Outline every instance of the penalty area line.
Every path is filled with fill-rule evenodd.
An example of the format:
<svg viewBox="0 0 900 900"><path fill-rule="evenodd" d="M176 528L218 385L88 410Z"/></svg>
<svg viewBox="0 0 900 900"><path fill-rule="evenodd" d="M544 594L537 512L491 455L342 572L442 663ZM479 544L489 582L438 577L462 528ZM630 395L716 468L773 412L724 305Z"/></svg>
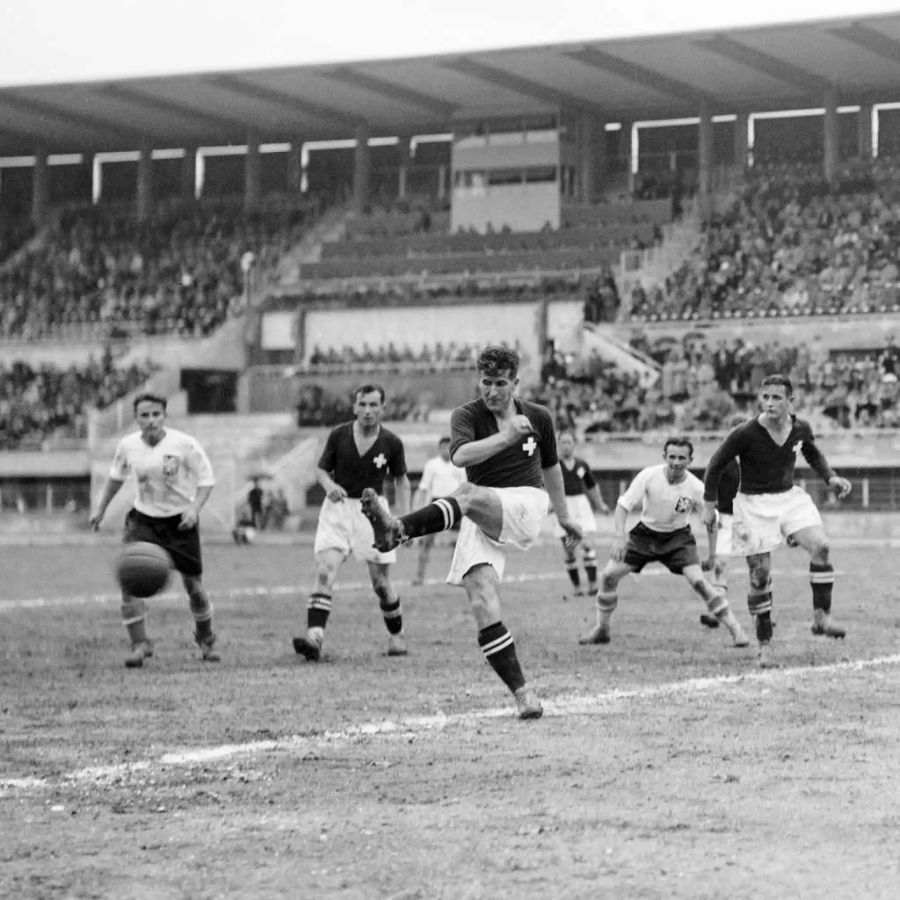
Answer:
<svg viewBox="0 0 900 900"><path fill-rule="evenodd" d="M156 759L85 768L52 778L30 776L19 778L0 778L0 794L13 791L33 791L75 783L109 784L138 773L164 768L187 768L230 760L236 757L267 753L304 753L330 745L353 742L372 737L405 738L445 731L451 728L469 726L488 719L514 718L511 705L475 711L372 721L334 731L293 735L282 738L168 751ZM609 712L614 707L630 703L680 695L685 696L704 693L737 684L773 684L822 674L867 670L900 664L900 653L868 659L701 677L634 688L615 689L594 694L562 696L545 701L545 717L588 716Z"/></svg>

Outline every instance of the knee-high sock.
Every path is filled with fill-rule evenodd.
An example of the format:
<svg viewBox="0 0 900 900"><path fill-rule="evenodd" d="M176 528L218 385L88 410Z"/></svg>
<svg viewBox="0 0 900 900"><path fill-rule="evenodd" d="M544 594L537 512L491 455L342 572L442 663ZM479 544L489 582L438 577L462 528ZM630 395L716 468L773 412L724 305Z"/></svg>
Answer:
<svg viewBox="0 0 900 900"><path fill-rule="evenodd" d="M209 638L212 634L213 607L204 590L200 589L190 594L190 608L195 624L195 632L198 639Z"/></svg>
<svg viewBox="0 0 900 900"><path fill-rule="evenodd" d="M386 628L390 634L397 634L401 632L403 626L400 600L398 596L394 601L384 599L380 600L380 606L383 616Z"/></svg>
<svg viewBox="0 0 900 900"><path fill-rule="evenodd" d="M771 620L772 602L771 579L769 579L764 589L756 589L752 588L748 594L748 608L751 615L755 618L756 626L756 635L759 643L766 643L772 639L772 625Z"/></svg>
<svg viewBox="0 0 900 900"><path fill-rule="evenodd" d="M834 569L830 563L822 564L810 563L810 581L812 589L813 606L815 610L821 610L826 613L830 612L832 601L832 593L834 578Z"/></svg>
<svg viewBox="0 0 900 900"><path fill-rule="evenodd" d="M327 593L318 591L312 593L309 598L307 604L307 627L310 629L317 628L324 629L331 611L332 601L332 595Z"/></svg>
<svg viewBox="0 0 900 900"><path fill-rule="evenodd" d="M478 642L484 656L509 689L513 693L525 684L525 679L518 660L514 641L510 633L502 622L497 622L479 631L478 636Z"/></svg>
<svg viewBox="0 0 900 900"><path fill-rule="evenodd" d="M450 530L462 517L458 502L452 497L438 498L420 509L399 518L406 536L410 539L432 533Z"/></svg>
<svg viewBox="0 0 900 900"><path fill-rule="evenodd" d="M124 597L121 607L122 620L132 644L143 642L147 640L145 625L145 604L142 598Z"/></svg>
<svg viewBox="0 0 900 900"><path fill-rule="evenodd" d="M610 592L599 591L596 598L597 614L597 624L603 626L608 626L612 615L617 606L617 592L614 590Z"/></svg>

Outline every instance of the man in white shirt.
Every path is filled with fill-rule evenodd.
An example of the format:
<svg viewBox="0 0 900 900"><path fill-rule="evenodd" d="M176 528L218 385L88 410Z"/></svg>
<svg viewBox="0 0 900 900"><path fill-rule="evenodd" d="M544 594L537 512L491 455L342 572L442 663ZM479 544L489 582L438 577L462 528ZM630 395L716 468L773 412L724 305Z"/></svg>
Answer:
<svg viewBox="0 0 900 900"><path fill-rule="evenodd" d="M426 506L434 499L449 496L465 481L465 470L454 465L450 460L450 436L445 436L439 440L437 456L426 461L412 506L417 509ZM436 534L430 533L418 539L419 550L417 564L417 572L412 582L415 585L423 585L431 549L435 542ZM455 536L458 531L458 523L455 528L451 548L455 547Z"/></svg>
<svg viewBox="0 0 900 900"><path fill-rule="evenodd" d="M143 393L135 397L133 405L135 417L140 430L127 435L120 440L115 453L108 481L96 512L89 522L94 531L98 530L109 504L131 474L137 481L136 499L125 520L125 543L141 541L159 545L167 551L182 578L195 624L195 637L204 662L217 662L221 659L215 648L215 636L212 629L213 609L202 583L202 559L198 523L200 511L211 493L215 480L209 459L198 441L185 433L165 426L166 398L150 393ZM121 614L131 642L131 652L124 662L128 668L140 668L145 660L153 655L153 645L146 635L144 601L123 591Z"/></svg>
<svg viewBox="0 0 900 900"><path fill-rule="evenodd" d="M674 574L682 574L705 602L709 613L728 628L736 647L749 646L749 639L730 610L724 591L713 587L703 575L694 537L689 524L690 514L703 511L703 482L687 470L693 457L693 444L685 437L675 436L666 440L663 453L664 463L648 467L639 472L617 502L614 515L615 535L611 556L601 574L597 600L597 625L578 642L582 644L604 644L610 641L609 623L618 601L617 586L627 574L640 572L649 562L660 562ZM640 520L626 536L627 515L640 508Z"/></svg>

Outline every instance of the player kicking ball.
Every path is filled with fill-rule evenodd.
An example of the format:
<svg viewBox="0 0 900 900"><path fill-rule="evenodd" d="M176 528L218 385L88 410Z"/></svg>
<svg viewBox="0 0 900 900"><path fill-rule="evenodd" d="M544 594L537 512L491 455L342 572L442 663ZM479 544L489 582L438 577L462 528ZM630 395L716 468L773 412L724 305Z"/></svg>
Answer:
<svg viewBox="0 0 900 900"><path fill-rule="evenodd" d="M704 522L708 524L715 520L717 492L724 469L731 460L739 459L740 487L734 499L732 547L734 553L747 557L750 585L747 604L755 622L760 667L767 668L778 666L771 650L772 628L772 607L771 552L784 540L802 547L809 553L813 611L812 634L844 639L846 630L831 620L834 571L830 559L828 542L819 512L809 495L793 482L797 454L801 453L816 473L844 499L851 491L851 482L833 471L816 445L810 424L790 412L793 395L792 381L787 377L776 373L763 379L759 392L760 414L732 430L711 458L706 471Z"/></svg>
<svg viewBox="0 0 900 900"><path fill-rule="evenodd" d="M413 538L450 529L460 522L459 533L447 582L465 587L476 622L478 643L487 661L514 696L519 719L536 719L543 715L543 706L526 684L512 636L501 618L499 585L504 571L507 547L528 550L539 536L542 521L551 505L562 528L574 543L581 539L580 528L571 521L566 505L552 416L546 407L516 398L519 358L517 351L501 346L485 347L477 361L479 398L452 411L450 456L454 464L466 468L467 482L451 494L397 519L381 506L374 491L363 491L362 510L372 524L377 549L385 553Z"/></svg>
<svg viewBox="0 0 900 900"><path fill-rule="evenodd" d="M749 647L749 639L730 609L724 592L714 588L703 575L694 536L689 525L690 514L703 510L703 483L687 470L693 456L693 444L686 437L670 437L665 443L663 453L664 463L642 469L618 500L614 514L615 537L610 558L600 575L600 587L596 598L597 622L594 628L578 641L582 644L605 644L610 642L610 620L618 604L617 586L626 575L640 572L649 562L660 562L674 574L682 574L705 602L709 614L728 628L735 647ZM640 520L626 536L627 514L640 508Z"/></svg>

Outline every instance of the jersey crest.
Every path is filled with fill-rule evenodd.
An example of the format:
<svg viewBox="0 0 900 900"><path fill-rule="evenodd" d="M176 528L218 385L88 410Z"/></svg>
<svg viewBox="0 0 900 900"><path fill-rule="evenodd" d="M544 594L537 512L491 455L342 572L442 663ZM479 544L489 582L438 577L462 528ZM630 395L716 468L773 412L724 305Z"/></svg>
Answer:
<svg viewBox="0 0 900 900"><path fill-rule="evenodd" d="M585 474L585 470L584 467L580 466L576 469L576 473L579 478L583 479Z"/></svg>
<svg viewBox="0 0 900 900"><path fill-rule="evenodd" d="M801 438L796 441L793 446L792 449L793 454L797 457L802 449L803 443L803 439Z"/></svg>
<svg viewBox="0 0 900 900"><path fill-rule="evenodd" d="M537 444L533 435L529 435L522 445L522 449L527 456L531 457L537 448Z"/></svg>
<svg viewBox="0 0 900 900"><path fill-rule="evenodd" d="M373 463L379 470L387 465L387 459L384 453L380 453L373 458Z"/></svg>
<svg viewBox="0 0 900 900"><path fill-rule="evenodd" d="M693 507L693 501L688 497L679 497L676 502L675 507L676 512L682 513L691 511Z"/></svg>
<svg viewBox="0 0 900 900"><path fill-rule="evenodd" d="M163 456L163 463L162 468L163 476L167 478L174 478L178 473L180 462L177 456L167 454Z"/></svg>

